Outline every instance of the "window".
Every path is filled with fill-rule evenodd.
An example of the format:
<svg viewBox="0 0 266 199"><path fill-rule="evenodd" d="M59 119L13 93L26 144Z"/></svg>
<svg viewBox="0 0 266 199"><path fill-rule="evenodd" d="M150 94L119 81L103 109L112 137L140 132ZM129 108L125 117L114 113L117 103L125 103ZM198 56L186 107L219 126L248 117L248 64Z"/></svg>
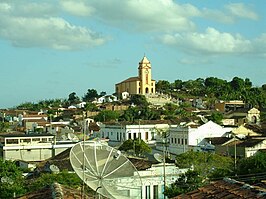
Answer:
<svg viewBox="0 0 266 199"><path fill-rule="evenodd" d="M177 142L177 138L175 138L175 145Z"/></svg>
<svg viewBox="0 0 266 199"><path fill-rule="evenodd" d="M131 133L128 133L128 139L131 139Z"/></svg>
<svg viewBox="0 0 266 199"><path fill-rule="evenodd" d="M187 139L185 139L185 145L187 145Z"/></svg>
<svg viewBox="0 0 266 199"><path fill-rule="evenodd" d="M150 186L145 186L145 190L146 196L145 194L146 197L144 198L149 199L150 199Z"/></svg>
<svg viewBox="0 0 266 199"><path fill-rule="evenodd" d="M171 138L171 143L174 143L174 138Z"/></svg>
<svg viewBox="0 0 266 199"><path fill-rule="evenodd" d="M153 188L153 197L154 199L158 199L159 198L158 191L158 185L154 185Z"/></svg>
<svg viewBox="0 0 266 199"><path fill-rule="evenodd" d="M145 132L145 140L148 140L148 132Z"/></svg>
<svg viewBox="0 0 266 199"><path fill-rule="evenodd" d="M40 138L33 138L32 141L35 142L40 142Z"/></svg>
<svg viewBox="0 0 266 199"><path fill-rule="evenodd" d="M178 138L178 144L180 144L180 138Z"/></svg>
<svg viewBox="0 0 266 199"><path fill-rule="evenodd" d="M6 142L6 144L18 144L18 139L7 139Z"/></svg>
<svg viewBox="0 0 266 199"><path fill-rule="evenodd" d="M30 143L31 141L31 139L21 139L21 143Z"/></svg>

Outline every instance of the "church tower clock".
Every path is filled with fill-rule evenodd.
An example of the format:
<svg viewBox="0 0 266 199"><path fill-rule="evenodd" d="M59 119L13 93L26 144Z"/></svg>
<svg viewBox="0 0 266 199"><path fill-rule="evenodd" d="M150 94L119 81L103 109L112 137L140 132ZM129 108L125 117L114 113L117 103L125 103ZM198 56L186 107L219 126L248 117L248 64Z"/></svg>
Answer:
<svg viewBox="0 0 266 199"><path fill-rule="evenodd" d="M151 64L149 60L148 60L146 56L144 56L142 60L139 63L139 68L138 66L139 74L139 81L140 79L139 86L139 94L150 94L155 92L155 83L151 78Z"/></svg>

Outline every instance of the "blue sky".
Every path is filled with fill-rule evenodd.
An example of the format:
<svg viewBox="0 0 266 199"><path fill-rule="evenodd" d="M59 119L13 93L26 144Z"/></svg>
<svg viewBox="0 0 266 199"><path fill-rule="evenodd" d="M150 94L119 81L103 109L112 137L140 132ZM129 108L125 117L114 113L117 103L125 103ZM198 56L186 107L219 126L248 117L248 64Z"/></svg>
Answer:
<svg viewBox="0 0 266 199"><path fill-rule="evenodd" d="M1 56L0 89L0 108L6 108L15 106L25 102L37 102L44 99L67 98L71 92L75 92L81 97L91 88L95 88L98 92L105 91L109 94L113 93L115 84L129 77L137 76L138 63L145 54L152 64L152 75L155 80L167 80L171 82L180 79L184 81L197 78L216 77L230 81L234 77L249 78L255 87L266 83L266 33L265 0L243 1L219 1L207 0L203 1L151 0L64 0L60 1L52 0L35 1L31 0L1 0L0 5L0 46Z"/></svg>

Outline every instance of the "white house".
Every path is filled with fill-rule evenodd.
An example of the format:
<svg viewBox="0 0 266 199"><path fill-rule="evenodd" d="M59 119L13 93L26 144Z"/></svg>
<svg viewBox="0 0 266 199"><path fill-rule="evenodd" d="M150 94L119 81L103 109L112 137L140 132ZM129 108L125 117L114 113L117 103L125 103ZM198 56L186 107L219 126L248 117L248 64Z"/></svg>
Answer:
<svg viewBox="0 0 266 199"><path fill-rule="evenodd" d="M180 169L173 164L166 163L165 165L162 163L158 163L160 164L155 164L151 166L152 167L145 170L137 171L134 173L138 173L133 175L139 175L142 183L142 184L138 185L141 186L142 197L139 198L143 199L163 199L164 197L164 181L166 186L170 186L169 185L174 183L180 176L180 175L185 173L189 170L187 169ZM130 183L132 183L132 177L120 177L118 180L117 185L121 184L125 186ZM130 189L129 194L130 196L133 191L135 190L131 190ZM165 175L165 180L164 178Z"/></svg>
<svg viewBox="0 0 266 199"><path fill-rule="evenodd" d="M230 127L223 127L211 121L208 122L200 126L194 125L187 126L187 125L184 126L170 127L169 131L169 135L168 142L169 143L168 150L171 153L176 154L180 154L192 149L195 149L203 144L202 142L204 138L218 137L222 137L228 135L226 134L232 130L232 128Z"/></svg>
<svg viewBox="0 0 266 199"><path fill-rule="evenodd" d="M122 92L121 95L122 100L123 99L126 99L130 97L130 94L129 93L125 91L126 92Z"/></svg>
<svg viewBox="0 0 266 199"><path fill-rule="evenodd" d="M55 135L47 134L6 134L4 135L0 135L0 157L6 160L12 160L35 161L40 161L48 159L56 155L73 146L77 143L72 141L66 142L56 142Z"/></svg>
<svg viewBox="0 0 266 199"><path fill-rule="evenodd" d="M97 99L97 103L113 102L117 101L117 97L113 95L107 95L103 96Z"/></svg>
<svg viewBox="0 0 266 199"><path fill-rule="evenodd" d="M152 124L142 124L143 121L142 121L137 124L117 123L111 124L103 123L99 124L100 126L100 137L103 138L109 138L110 141L124 141L130 139L134 139L139 138L147 142L148 143L154 143L157 137L157 129L168 129L169 125L166 123L162 124L158 123Z"/></svg>

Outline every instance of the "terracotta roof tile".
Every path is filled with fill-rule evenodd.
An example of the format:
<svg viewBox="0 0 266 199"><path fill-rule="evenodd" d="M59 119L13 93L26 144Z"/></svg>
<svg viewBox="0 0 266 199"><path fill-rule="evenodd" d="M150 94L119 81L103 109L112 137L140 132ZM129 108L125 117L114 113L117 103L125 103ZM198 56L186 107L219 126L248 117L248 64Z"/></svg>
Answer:
<svg viewBox="0 0 266 199"><path fill-rule="evenodd" d="M222 199L231 199L252 198L252 199L259 198L266 198L266 189L262 187L256 186L251 186L242 182L241 182L227 178L223 180L212 182L209 184L199 188L198 189L185 194L180 195L173 198L174 199L181 199L190 198L205 199L209 198Z"/></svg>

